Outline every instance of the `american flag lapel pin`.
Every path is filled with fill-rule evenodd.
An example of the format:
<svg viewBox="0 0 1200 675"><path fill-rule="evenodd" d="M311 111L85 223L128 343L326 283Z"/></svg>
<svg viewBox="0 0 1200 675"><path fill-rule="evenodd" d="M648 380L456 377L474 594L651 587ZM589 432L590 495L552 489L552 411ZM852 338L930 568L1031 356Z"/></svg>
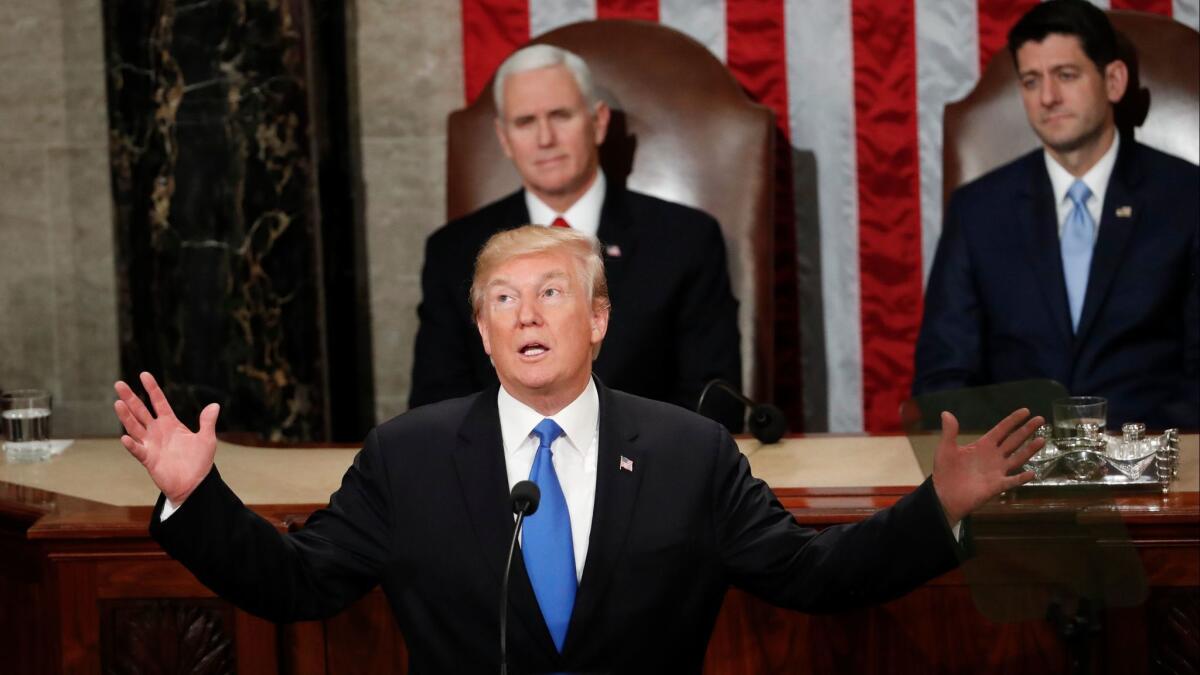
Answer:
<svg viewBox="0 0 1200 675"><path fill-rule="evenodd" d="M1115 216L1119 218L1128 218L1132 217L1133 210L1131 206L1119 206L1115 212Z"/></svg>
<svg viewBox="0 0 1200 675"><path fill-rule="evenodd" d="M634 464L632 460L622 455L619 460L619 466L620 470L625 471L632 473Z"/></svg>
<svg viewBox="0 0 1200 675"><path fill-rule="evenodd" d="M605 251L607 256L611 258L620 258L622 254L621 248L618 245L612 244L606 246Z"/></svg>

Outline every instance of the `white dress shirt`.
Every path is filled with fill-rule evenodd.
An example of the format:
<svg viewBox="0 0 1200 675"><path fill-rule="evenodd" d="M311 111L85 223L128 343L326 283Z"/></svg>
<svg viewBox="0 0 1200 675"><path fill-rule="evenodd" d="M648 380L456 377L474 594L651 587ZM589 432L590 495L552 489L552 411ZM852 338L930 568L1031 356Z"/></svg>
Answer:
<svg viewBox="0 0 1200 675"><path fill-rule="evenodd" d="M1102 217L1102 211L1108 183L1115 164L1120 140L1119 134L1114 134L1113 142L1093 167L1080 178L1092 192L1085 204L1096 226L1095 233L1097 237ZM1073 203L1067 193L1076 178L1053 158L1048 151L1044 151L1044 158L1051 182L1057 210L1058 233L1061 238L1066 220L1073 208Z"/></svg>
<svg viewBox="0 0 1200 675"><path fill-rule="evenodd" d="M566 501L570 519L577 580L581 579L588 548L595 498L598 455L598 394L594 381L589 378L587 387L573 402L551 417L565 432L551 444L552 461ZM514 398L501 385L497 398L503 446L510 491L518 481L528 480L538 446L538 438L531 432L546 417Z"/></svg>
<svg viewBox="0 0 1200 675"><path fill-rule="evenodd" d="M598 231L600 216L606 189L606 179L603 171L599 170L593 183L581 197L564 212L559 213L547 205L529 190L525 189L525 200L531 223L546 226L550 226L557 217L562 217L573 229L595 237Z"/></svg>

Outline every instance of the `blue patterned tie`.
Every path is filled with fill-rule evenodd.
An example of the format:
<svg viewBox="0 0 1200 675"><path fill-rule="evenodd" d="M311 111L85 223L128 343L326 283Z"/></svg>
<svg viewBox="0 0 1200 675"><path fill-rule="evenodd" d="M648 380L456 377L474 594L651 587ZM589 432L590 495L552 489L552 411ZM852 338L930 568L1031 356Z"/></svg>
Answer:
<svg viewBox="0 0 1200 675"><path fill-rule="evenodd" d="M572 611L577 588L577 582L570 519L565 499L552 462L551 443L564 432L552 419L544 419L532 431L540 440L529 477L540 489L541 497L537 512L525 520L522 549L526 569L544 618L556 646L561 654Z"/></svg>
<svg viewBox="0 0 1200 675"><path fill-rule="evenodd" d="M1090 264L1092 257L1096 226L1094 220L1086 207L1086 203L1093 193L1082 180L1076 180L1066 193L1073 203L1073 207L1065 220L1061 241L1061 251L1064 275L1073 330L1077 330L1086 293Z"/></svg>

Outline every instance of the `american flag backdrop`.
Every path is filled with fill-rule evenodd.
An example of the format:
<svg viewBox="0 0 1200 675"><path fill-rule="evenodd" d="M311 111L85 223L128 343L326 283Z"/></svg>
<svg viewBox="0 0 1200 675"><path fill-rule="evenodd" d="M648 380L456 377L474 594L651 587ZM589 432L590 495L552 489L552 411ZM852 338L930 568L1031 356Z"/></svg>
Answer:
<svg viewBox="0 0 1200 675"><path fill-rule="evenodd" d="M803 281L805 253L812 255L819 321L802 323L822 334L805 336L804 344L818 344L816 370L823 374L817 407L828 431L886 431L898 428L898 406L907 396L912 376L912 354L921 316L923 284L941 228L942 107L969 93L983 67L1003 46L1008 27L1037 0L462 0L465 100L474 101L502 58L532 37L569 23L599 18L631 18L660 22L694 37L725 63L752 98L774 110L787 156L809 157L815 166L815 195L795 195L790 174L779 179L777 243L783 262L798 260ZM1199 0L1112 0L1094 3L1107 9L1131 9L1166 15L1196 29L1200 23ZM815 218L818 236L797 242L793 224L802 217ZM795 172L794 162L780 161L780 173Z"/></svg>

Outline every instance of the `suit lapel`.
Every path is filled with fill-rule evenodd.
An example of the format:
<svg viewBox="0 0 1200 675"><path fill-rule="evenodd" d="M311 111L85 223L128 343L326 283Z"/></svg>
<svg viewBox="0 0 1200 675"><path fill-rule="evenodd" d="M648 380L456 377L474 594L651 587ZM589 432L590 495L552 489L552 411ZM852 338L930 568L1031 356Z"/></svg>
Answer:
<svg viewBox="0 0 1200 675"><path fill-rule="evenodd" d="M596 493L587 556L564 649L566 655L589 634L596 609L606 596L611 574L623 552L647 458L637 441L639 435L636 425L615 400L611 392L597 380L600 404L599 419L598 460L596 474ZM622 458L632 461L633 471L622 468Z"/></svg>
<svg viewBox="0 0 1200 675"><path fill-rule="evenodd" d="M496 224L496 231L506 230L529 224L531 219L525 199L525 189L521 188L507 197L503 206L503 222Z"/></svg>
<svg viewBox="0 0 1200 675"><path fill-rule="evenodd" d="M1029 172L1030 180L1024 191L1019 194L1016 212L1027 248L1027 257L1034 269L1035 277L1055 328L1060 334L1066 344L1070 344L1072 337L1071 322L1062 267L1061 252L1057 224L1057 212L1053 192L1042 154L1038 152L1030 154L1028 160L1032 165Z"/></svg>
<svg viewBox="0 0 1200 675"><path fill-rule="evenodd" d="M1106 190L1105 202L1102 206L1101 221L1091 263L1076 345L1082 344L1083 340L1093 324L1111 288L1117 272L1123 260L1127 245L1143 210L1134 190L1141 177L1134 155L1136 148L1132 139L1123 138L1116 162Z"/></svg>
<svg viewBox="0 0 1200 675"><path fill-rule="evenodd" d="M496 399L498 390L494 385L478 395L459 430L458 441L453 455L460 488L483 558L499 583L503 579L504 565L514 526L507 485L508 481ZM543 653L556 654L557 650L541 613L518 550L515 552L509 586L509 603L512 610L526 625Z"/></svg>
<svg viewBox="0 0 1200 675"><path fill-rule="evenodd" d="M626 193L624 188L610 184L607 186L605 198L601 211L597 237L601 243L607 281L611 296L616 297L615 289L621 287L626 277L628 262L635 253L637 247L636 234L631 224L632 220L625 197Z"/></svg>

